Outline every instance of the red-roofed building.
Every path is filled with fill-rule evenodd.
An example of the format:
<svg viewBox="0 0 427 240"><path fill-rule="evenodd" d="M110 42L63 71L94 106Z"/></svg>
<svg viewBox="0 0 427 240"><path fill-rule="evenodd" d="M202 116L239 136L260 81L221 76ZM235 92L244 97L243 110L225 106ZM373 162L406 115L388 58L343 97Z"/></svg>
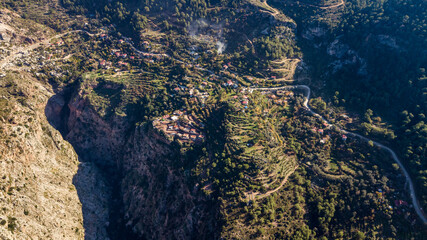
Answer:
<svg viewBox="0 0 427 240"><path fill-rule="evenodd" d="M406 201L400 200L395 200L395 205L398 206L408 206L408 203Z"/></svg>
<svg viewBox="0 0 427 240"><path fill-rule="evenodd" d="M395 200L395 204L397 207L400 206L408 206L408 203L406 201L400 200Z"/></svg>
<svg viewBox="0 0 427 240"><path fill-rule="evenodd" d="M174 115L181 116L183 115L183 112L179 110L175 110L177 111L174 111Z"/></svg>

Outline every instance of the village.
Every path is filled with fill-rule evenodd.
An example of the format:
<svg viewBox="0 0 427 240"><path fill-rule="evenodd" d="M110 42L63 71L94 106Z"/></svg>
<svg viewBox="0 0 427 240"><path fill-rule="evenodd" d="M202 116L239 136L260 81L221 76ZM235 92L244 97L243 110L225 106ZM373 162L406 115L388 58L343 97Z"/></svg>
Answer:
<svg viewBox="0 0 427 240"><path fill-rule="evenodd" d="M219 88L231 89L233 93L232 99L236 100L242 112L252 106L248 95L252 94L252 90L246 87L254 78L249 76L243 77L239 76L230 62L225 63L217 74L202 67L199 62L202 54L213 55L214 51L193 46L189 47L184 53L189 55L192 59L192 63L185 63L181 60L171 57L167 54L156 52L161 48L158 44L152 43L149 39L142 41L141 46L142 50L136 48L131 38L123 37L117 39L112 26L100 28L97 33L90 33L83 31L65 34L56 39L52 39L46 47L30 53L24 53L13 62L17 66L28 67L27 72L34 72L39 77L45 77L59 80L68 77L71 73L68 69L62 68L57 63L67 63L73 61L77 56L82 54L88 57L86 66L93 71L98 71L101 75L112 74L131 74L143 64L150 66L173 62L201 73L197 76L185 76L171 84L168 91L170 96L178 102L185 102L193 108L197 106L203 108L214 89ZM181 109L153 120L153 126L164 133L172 139L176 138L184 143L188 142L201 143L205 138L201 122L193 116L187 114L185 109ZM293 91L276 91L275 95L270 93L266 96L271 103L285 107L289 99L293 97ZM96 42L95 48L85 44L84 35L89 36L89 41Z"/></svg>
<svg viewBox="0 0 427 240"><path fill-rule="evenodd" d="M204 126L201 122L193 116L189 115L184 111L177 110L171 115L166 115L153 121L153 127L163 132L172 140L176 139L183 143L195 142L198 143L202 142L206 138L200 129Z"/></svg>

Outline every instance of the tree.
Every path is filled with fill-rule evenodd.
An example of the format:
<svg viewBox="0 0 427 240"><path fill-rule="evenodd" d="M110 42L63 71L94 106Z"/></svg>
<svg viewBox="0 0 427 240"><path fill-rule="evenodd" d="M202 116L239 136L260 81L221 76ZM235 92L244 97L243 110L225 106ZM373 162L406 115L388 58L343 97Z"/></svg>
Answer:
<svg viewBox="0 0 427 240"><path fill-rule="evenodd" d="M357 231L354 236L353 239L356 240L364 240L366 238L364 233L360 231Z"/></svg>
<svg viewBox="0 0 427 240"><path fill-rule="evenodd" d="M367 110L364 115L365 121L370 122L368 123L372 123L372 119L371 118L373 115L373 111L371 109L367 109Z"/></svg>
<svg viewBox="0 0 427 240"><path fill-rule="evenodd" d="M137 11L133 14L132 18L131 23L135 32L138 32L144 29L148 21L146 17L139 13L141 12Z"/></svg>

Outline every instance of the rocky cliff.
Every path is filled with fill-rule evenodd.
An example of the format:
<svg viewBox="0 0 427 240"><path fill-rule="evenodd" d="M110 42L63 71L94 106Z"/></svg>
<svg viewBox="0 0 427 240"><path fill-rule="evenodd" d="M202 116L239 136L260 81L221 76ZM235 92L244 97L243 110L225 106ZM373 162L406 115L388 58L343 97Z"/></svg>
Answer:
<svg viewBox="0 0 427 240"><path fill-rule="evenodd" d="M130 123L127 118L116 115L106 118L101 117L97 111L93 103L89 100L88 93L84 89L84 85L78 90L73 93L73 89L69 90L62 95L55 96L58 100L52 102L53 108L57 109L56 115L51 119L63 133L66 139L72 143L79 155L85 161L95 162L101 166L111 167L115 167L122 156L121 151L126 141L126 136L127 132L130 128Z"/></svg>
<svg viewBox="0 0 427 240"><path fill-rule="evenodd" d="M110 220L102 219L99 213L89 217L88 221L96 220L98 227L105 228L100 232L105 232L109 225L110 237L132 232L132 238L151 239L189 239L200 238L207 239L212 238L215 226L214 205L210 200L199 191L196 183L190 180L189 174L184 172L182 166L186 158L186 153L181 153L179 144L170 142L163 136L151 127L151 123L135 126L132 116L120 116L116 115L104 116L100 114L96 105L90 98L91 86L83 84L79 87L67 90L51 98L46 112L52 125L61 130L66 140L72 144L85 166L90 164L97 165L103 170L103 174L98 174L99 187L105 189L103 200L95 198L86 201L99 206L106 205L105 209L93 206L93 211L109 211Z"/></svg>
<svg viewBox="0 0 427 240"><path fill-rule="evenodd" d="M164 137L160 136L149 127L137 127L126 147L126 153L121 166L123 177L120 185L125 216L126 226L131 227L133 231L137 232L148 239L209 239L214 237L213 233L215 225L214 204L199 193L198 185L189 180L188 175L181 167L184 156L175 148L165 141Z"/></svg>
<svg viewBox="0 0 427 240"><path fill-rule="evenodd" d="M28 74L23 73L19 74L9 72L6 76L0 79L0 134L0 166L0 239L83 239L84 235L82 207L79 198L79 193L75 186L79 163L77 155L70 144L63 140L59 132L50 125L45 117L44 110L47 102L53 93L47 86L35 80Z"/></svg>

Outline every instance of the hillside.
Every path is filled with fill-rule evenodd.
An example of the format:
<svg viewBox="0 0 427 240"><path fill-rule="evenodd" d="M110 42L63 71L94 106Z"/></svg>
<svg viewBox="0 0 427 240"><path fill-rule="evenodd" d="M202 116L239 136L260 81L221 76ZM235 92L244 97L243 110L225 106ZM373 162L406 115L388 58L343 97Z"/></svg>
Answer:
<svg viewBox="0 0 427 240"><path fill-rule="evenodd" d="M0 238L5 239L28 239L32 237L62 239L83 239L84 233L82 207L79 197L80 184L78 174L81 170L78 166L78 157L71 145L62 138L59 132L54 129L48 122L44 113L45 107L49 99L54 94L52 88L40 82L29 73L16 71L10 71L2 74L0 80L1 88L0 143L1 161L0 200L2 208L0 212ZM50 29L22 19L18 15L3 9L0 15L3 41L10 35L9 49L14 49L17 45L26 44L37 36L28 33L26 27L32 25L31 32L42 32L51 33Z"/></svg>
<svg viewBox="0 0 427 240"><path fill-rule="evenodd" d="M173 1L86 1L74 0L6 1L1 4L0 25L0 82L2 86L1 135L2 169L0 173L4 207L0 212L0 237L7 239L290 239L421 239L426 235L424 164L426 142L422 90L424 57L415 53L424 42L422 26L406 39L404 30L392 34L384 27L415 8L411 5L396 12L390 12L395 2L387 1L379 5L348 1ZM373 30L366 29L358 23L369 12L383 11L387 18L378 13ZM393 61L412 58L414 63L397 67ZM384 88L379 87L394 74L400 78ZM403 121L392 117L400 111ZM372 46L376 52L363 51ZM407 20L415 27L419 22ZM414 16L424 16L417 11Z"/></svg>
<svg viewBox="0 0 427 240"><path fill-rule="evenodd" d="M359 114L361 122L354 127L364 135L387 143L396 149L413 176L424 206L427 204L425 190L425 167L426 152L425 117L427 106L426 98L425 69L427 65L425 54L426 39L425 12L420 10L426 8L425 1L375 1L368 3L361 1L346 1L345 6L328 9L316 8L303 5L296 6L290 1L274 1L275 5L294 18L299 23L304 49L305 60L312 66L312 73L317 82L312 82L322 93L322 97L340 112L342 107Z"/></svg>

